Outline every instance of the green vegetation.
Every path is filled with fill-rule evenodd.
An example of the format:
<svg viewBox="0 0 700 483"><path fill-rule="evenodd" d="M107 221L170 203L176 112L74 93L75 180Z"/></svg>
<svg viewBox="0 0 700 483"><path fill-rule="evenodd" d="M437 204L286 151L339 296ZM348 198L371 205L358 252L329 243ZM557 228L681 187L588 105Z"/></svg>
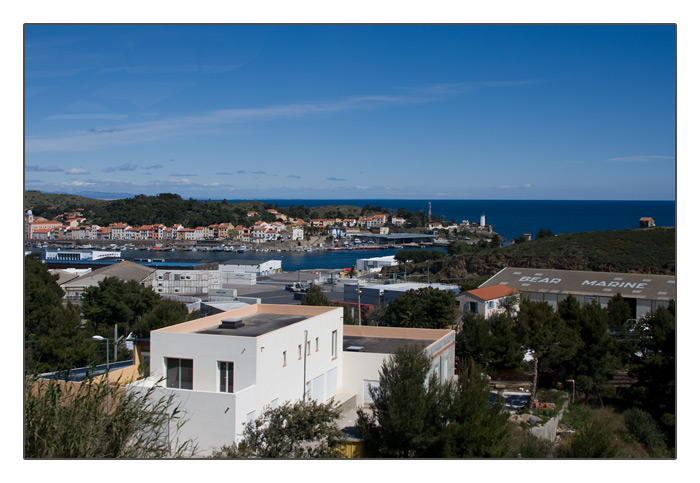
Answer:
<svg viewBox="0 0 700 483"><path fill-rule="evenodd" d="M619 230L546 236L524 243L520 243L500 248L493 244L482 242L472 245L460 242L447 246L450 257L433 262L431 280L440 281L460 280L491 276L507 266L548 269L585 270L611 272L660 274L675 274L676 263L675 238L675 228L656 228L639 230Z"/></svg>
<svg viewBox="0 0 700 483"><path fill-rule="evenodd" d="M488 382L476 364L467 365L456 383L452 382L440 383L430 371L430 361L419 347L409 346L397 350L381 367L379 385L369 389L373 400L371 414L358 409L357 427L369 453L377 457L410 457L425 458L448 457L454 458L479 457L503 457L508 450L508 416L499 402L489 406Z"/></svg>
<svg viewBox="0 0 700 483"><path fill-rule="evenodd" d="M267 408L261 416L246 424L243 433L243 439L237 444L222 447L213 454L213 458L323 458L340 457L339 445L345 437L335 423L340 416L340 410L335 403L322 404L313 401L298 401L293 404L288 402L276 408Z"/></svg>
<svg viewBox="0 0 700 483"><path fill-rule="evenodd" d="M488 320L482 315L469 313L463 317L462 329L456 336L456 355L463 360L473 359L489 373L501 370L520 369L524 355L524 350L517 337L517 327L511 315L507 313L501 313Z"/></svg>
<svg viewBox="0 0 700 483"><path fill-rule="evenodd" d="M39 191L24 191L24 210L32 208L33 215L51 219L65 212L75 211L81 207L86 215L92 213L97 208L107 204L109 201L82 197L74 195L62 194L55 194L43 193Z"/></svg>
<svg viewBox="0 0 700 483"><path fill-rule="evenodd" d="M311 285L304 296L302 298L301 305L318 306L326 306L343 307L343 321L344 325L354 325L356 322L352 314L351 308L346 305L330 301L323 292L320 286L316 285Z"/></svg>
<svg viewBox="0 0 700 483"><path fill-rule="evenodd" d="M173 401L173 396L153 400L154 387L144 392L126 392L117 385L107 385L106 379L96 382L92 379L85 379L80 384L66 383L55 380L39 380L29 377L25 379L24 394L24 458L162 458L185 457L193 454L196 447L191 440L181 442L174 438L169 439L169 434L176 435L184 422L180 411ZM111 402L109 413L106 407L108 398Z"/></svg>
<svg viewBox="0 0 700 483"><path fill-rule="evenodd" d="M30 373L39 373L60 370L66 370L98 363L97 345L89 339L94 334L86 334L81 328L81 318L79 310L69 303L64 309L62 302L63 291L56 282L58 276L50 274L44 264L39 260L37 255L27 255L24 260L24 279L25 287L24 298L25 372Z"/></svg>
<svg viewBox="0 0 700 483"><path fill-rule="evenodd" d="M56 282L57 277L49 273L47 267L34 255L27 255L24 262L25 286L25 371L29 374L67 370L104 363L106 359L105 349L91 339L94 334L113 339L114 325L118 326L119 335L126 335L131 331L138 337L148 337L150 331L199 317L198 310L189 314L184 304L161 298L158 294L134 281L125 282L114 278L107 277L95 287L89 287L84 294L82 311L69 303L64 308L62 300L63 292ZM128 352L123 350L118 358L128 357Z"/></svg>
<svg viewBox="0 0 700 483"><path fill-rule="evenodd" d="M453 326L455 319L455 299L453 293L426 286L417 290L410 290L393 300L384 311L381 321L383 325L398 327L427 328L441 329Z"/></svg>
<svg viewBox="0 0 700 483"><path fill-rule="evenodd" d="M409 249L398 251L394 256L397 261L401 263L405 263L409 261L415 263L421 263L427 261L444 259L447 255L439 250L413 250Z"/></svg>

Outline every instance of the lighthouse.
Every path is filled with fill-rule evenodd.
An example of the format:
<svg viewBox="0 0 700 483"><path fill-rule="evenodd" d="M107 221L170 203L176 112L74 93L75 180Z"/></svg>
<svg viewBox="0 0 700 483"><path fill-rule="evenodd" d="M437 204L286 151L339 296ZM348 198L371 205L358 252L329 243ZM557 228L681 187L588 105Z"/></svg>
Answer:
<svg viewBox="0 0 700 483"><path fill-rule="evenodd" d="M486 226L485 219L485 215L483 212L481 215L480 221L480 225L481 227L485 227Z"/></svg>

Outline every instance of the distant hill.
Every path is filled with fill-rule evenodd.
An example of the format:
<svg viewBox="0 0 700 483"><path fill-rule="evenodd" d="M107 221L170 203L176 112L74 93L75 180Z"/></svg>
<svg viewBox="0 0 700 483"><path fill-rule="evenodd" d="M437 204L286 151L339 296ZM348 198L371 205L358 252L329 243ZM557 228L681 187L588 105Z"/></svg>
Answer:
<svg viewBox="0 0 700 483"><path fill-rule="evenodd" d="M632 273L659 274L674 275L676 270L676 228L652 228L563 234L556 236L538 239L501 248L492 248L480 250L472 254L455 255L434 263L431 272L436 274L434 279L449 280L465 280L465 270L468 278L473 279L491 275L508 266L514 267Z"/></svg>
<svg viewBox="0 0 700 483"><path fill-rule="evenodd" d="M223 200L218 201L185 199L176 194L164 193L155 196L137 195L127 195L123 198L107 200L66 194L44 193L37 191L24 191L24 209L32 208L35 216L42 216L50 219L64 212L83 207L83 213L89 222L104 226L112 222L124 222L134 226L156 223L160 223L169 226L179 222L187 227L206 226L214 223L229 222L236 224L248 224L252 220L246 216L248 211L255 211L259 213L259 218L268 221L274 221L275 217L267 213L267 209L275 208L279 211L293 217L310 218L318 218L337 217L341 218L361 216L362 208L344 205L315 207L311 208L301 206L280 208L272 204L252 200L234 203ZM99 197L107 193L93 193Z"/></svg>
<svg viewBox="0 0 700 483"><path fill-rule="evenodd" d="M49 193L43 193L39 191L25 191L23 205L25 210L32 208L35 215L42 216L49 211L54 211L58 214L80 208L87 210L108 203L104 200L69 194ZM49 218L56 215L48 215Z"/></svg>

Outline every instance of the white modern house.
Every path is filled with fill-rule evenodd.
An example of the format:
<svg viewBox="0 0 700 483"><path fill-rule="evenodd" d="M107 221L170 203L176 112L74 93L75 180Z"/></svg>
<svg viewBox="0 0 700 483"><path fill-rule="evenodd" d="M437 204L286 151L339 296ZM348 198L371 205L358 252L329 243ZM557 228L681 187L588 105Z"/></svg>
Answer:
<svg viewBox="0 0 700 483"><path fill-rule="evenodd" d="M378 384L380 364L400 346L410 344L419 345L433 361L433 370L443 381L454 376L454 330L405 329L378 327L343 326L343 308L290 305L257 304L239 308L151 332L149 353L150 376L128 385L128 390L141 391L154 387L154 398L173 396L188 420L177 435L180 441L190 438L197 441L199 454L206 455L216 449L239 440L246 422L254 420L267 408L304 399L325 402L333 400L347 409L368 405L368 387ZM170 428L170 440L175 438L174 428Z"/></svg>
<svg viewBox="0 0 700 483"><path fill-rule="evenodd" d="M150 376L130 385L129 389L138 390L156 386L155 397L174 395L188 419L178 436L182 439L195 438L203 454L234 441L241 435L244 424L260 415L266 406L274 407L282 403L306 398L326 402L338 394L342 369L342 308L281 305L252 305L153 331L150 342Z"/></svg>

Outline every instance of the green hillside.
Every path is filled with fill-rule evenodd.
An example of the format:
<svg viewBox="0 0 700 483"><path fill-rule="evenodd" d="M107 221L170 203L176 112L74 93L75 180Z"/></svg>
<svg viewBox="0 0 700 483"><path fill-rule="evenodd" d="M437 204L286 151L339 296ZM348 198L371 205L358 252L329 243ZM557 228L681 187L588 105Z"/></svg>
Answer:
<svg viewBox="0 0 700 483"><path fill-rule="evenodd" d="M476 278L490 275L507 266L530 268L577 270L613 272L659 274L675 274L676 264L676 228L655 228L651 229L617 230L600 232L568 233L517 244L501 248L493 247L477 249L472 253L452 256L433 264L431 272L436 274L435 280L465 279L465 269L469 278Z"/></svg>

